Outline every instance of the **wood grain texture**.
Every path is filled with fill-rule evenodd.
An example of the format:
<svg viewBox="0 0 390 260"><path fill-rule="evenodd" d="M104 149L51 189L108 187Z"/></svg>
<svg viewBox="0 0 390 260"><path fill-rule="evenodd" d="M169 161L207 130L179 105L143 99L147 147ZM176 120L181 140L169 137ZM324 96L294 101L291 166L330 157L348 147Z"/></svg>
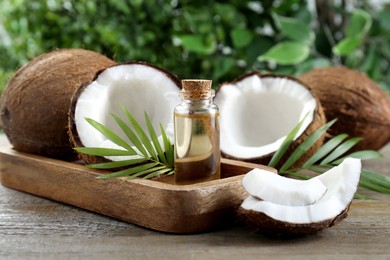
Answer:
<svg viewBox="0 0 390 260"><path fill-rule="evenodd" d="M390 259L390 199L388 195L371 194L377 200L354 200L347 218L341 224L313 235L287 240L265 237L238 223L202 234L180 235L158 232L102 215L7 188L0 185L0 259L352 259ZM374 170L390 176L390 144L383 151L385 157L365 163L367 169Z"/></svg>
<svg viewBox="0 0 390 260"><path fill-rule="evenodd" d="M101 180L96 178L102 171L88 169L82 165L25 153L21 153L9 148L0 148L1 174L1 182L4 186L86 209L156 230L175 233L187 233L202 232L230 222L234 213L235 208L240 204L246 195L241 185L242 174L247 172L256 167L266 168L265 166L222 160L222 170L232 176L212 181L190 185L176 185L170 184L170 178L163 178L158 181L139 179L124 181L120 179Z"/></svg>

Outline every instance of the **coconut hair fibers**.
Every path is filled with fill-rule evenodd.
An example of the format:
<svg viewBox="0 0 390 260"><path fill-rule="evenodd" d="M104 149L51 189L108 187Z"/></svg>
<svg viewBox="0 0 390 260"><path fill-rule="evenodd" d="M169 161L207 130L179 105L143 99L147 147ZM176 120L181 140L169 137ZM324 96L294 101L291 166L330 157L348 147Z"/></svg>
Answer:
<svg viewBox="0 0 390 260"><path fill-rule="evenodd" d="M177 106L174 113L175 133L175 184L191 184L220 178L219 114L219 109L213 102L214 92L211 88L211 80L183 80L181 93L182 103Z"/></svg>

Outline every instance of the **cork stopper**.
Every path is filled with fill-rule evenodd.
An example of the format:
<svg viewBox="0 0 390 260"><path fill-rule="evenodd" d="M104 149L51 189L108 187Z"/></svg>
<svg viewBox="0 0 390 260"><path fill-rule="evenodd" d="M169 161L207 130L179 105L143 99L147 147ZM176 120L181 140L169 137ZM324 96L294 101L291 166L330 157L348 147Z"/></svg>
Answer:
<svg viewBox="0 0 390 260"><path fill-rule="evenodd" d="M212 80L205 80L191 79L181 80L182 85L182 89L181 92L182 96L184 99L197 100L205 100L209 99L214 96L214 92L211 88L212 82Z"/></svg>

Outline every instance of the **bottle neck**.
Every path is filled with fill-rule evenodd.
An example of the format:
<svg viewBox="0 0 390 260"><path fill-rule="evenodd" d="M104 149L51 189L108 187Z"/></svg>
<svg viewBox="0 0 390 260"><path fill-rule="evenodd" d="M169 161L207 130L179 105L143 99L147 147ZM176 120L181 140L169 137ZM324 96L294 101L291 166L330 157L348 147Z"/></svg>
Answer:
<svg viewBox="0 0 390 260"><path fill-rule="evenodd" d="M187 95L186 95L182 92L181 91L180 95L182 101L182 104L188 106L194 106L198 107L207 106L211 105L213 103L214 91L212 91L207 99L192 99Z"/></svg>

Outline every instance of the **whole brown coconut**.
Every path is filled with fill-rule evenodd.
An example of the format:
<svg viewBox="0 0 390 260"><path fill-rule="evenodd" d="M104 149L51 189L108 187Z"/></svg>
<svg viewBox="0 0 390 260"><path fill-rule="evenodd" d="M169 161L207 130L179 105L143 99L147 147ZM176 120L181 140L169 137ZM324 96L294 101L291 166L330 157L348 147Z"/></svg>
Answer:
<svg viewBox="0 0 390 260"><path fill-rule="evenodd" d="M390 139L390 102L384 91L374 82L362 73L343 67L330 67L326 68L315 69L301 76L301 80L310 86L319 99L324 109L325 114L328 120L336 118L339 120L330 128L330 135L336 135L342 133L346 133L354 137L361 137L364 139L354 148L357 150L372 149L377 150L384 146Z"/></svg>
<svg viewBox="0 0 390 260"><path fill-rule="evenodd" d="M73 153L67 133L67 124L71 98L75 90L83 83L91 80L98 71L111 65L115 64L115 62L96 52L80 49L62 49L41 55L35 58L18 70L6 87L2 95L0 109L2 125L6 134L14 148L19 151L41 154L52 157L71 157Z"/></svg>

